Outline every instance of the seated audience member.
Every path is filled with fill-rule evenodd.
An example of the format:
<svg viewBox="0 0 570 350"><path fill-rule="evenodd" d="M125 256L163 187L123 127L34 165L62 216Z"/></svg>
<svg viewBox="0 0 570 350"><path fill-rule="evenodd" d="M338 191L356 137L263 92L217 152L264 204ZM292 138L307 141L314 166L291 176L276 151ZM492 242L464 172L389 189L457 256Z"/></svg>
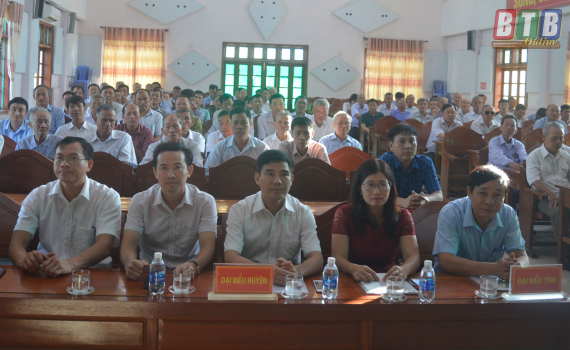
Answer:
<svg viewBox="0 0 570 350"><path fill-rule="evenodd" d="M471 101L467 98L465 98L461 100L460 104L460 108L457 113L456 117L460 122L465 123L471 122L476 120L478 118L475 118L475 114L471 112ZM473 117L475 119L470 119Z"/></svg>
<svg viewBox="0 0 570 350"><path fill-rule="evenodd" d="M211 104L213 103L213 100L216 95L218 88L218 86L214 84L210 84L209 89L209 96L205 97L203 103L203 107L206 108Z"/></svg>
<svg viewBox="0 0 570 350"><path fill-rule="evenodd" d="M391 114L391 112L398 109L398 108L394 102L394 98L392 93L389 92L385 94L384 103L381 105L377 107L377 112L381 113L383 116L387 116Z"/></svg>
<svg viewBox="0 0 570 350"><path fill-rule="evenodd" d="M263 113L267 113L271 111L271 109L269 103L269 98L271 95L271 94L268 88L262 88L261 91L261 93L263 101L262 109Z"/></svg>
<svg viewBox="0 0 570 350"><path fill-rule="evenodd" d="M313 140L317 142L324 136L331 134L334 130L334 122L332 118L328 116L329 112L330 105L327 99L316 99L313 104L313 115L309 117L312 123L314 133L313 136Z"/></svg>
<svg viewBox="0 0 570 350"><path fill-rule="evenodd" d="M131 93L127 98L128 103L134 103L136 100L136 95L137 91L141 89L142 87L143 86L139 83L135 83L134 85L133 83L133 89Z"/></svg>
<svg viewBox="0 0 570 350"><path fill-rule="evenodd" d="M123 115L124 123L115 126L115 130L125 132L130 135L137 159L140 163L150 144L154 143L154 138L150 129L140 123L141 118L140 107L136 104L130 103L123 107Z"/></svg>
<svg viewBox="0 0 570 350"><path fill-rule="evenodd" d="M424 98L419 98L417 104L417 112L411 113L408 118L408 119L412 119L417 120L425 124L429 122L434 120L432 116L431 115L427 113L428 101Z"/></svg>
<svg viewBox="0 0 570 350"><path fill-rule="evenodd" d="M257 160L257 171L255 175L255 181L260 187L260 191L256 194L247 197L231 207L229 213L227 221L227 234L224 245L224 257L226 263L256 264L274 264L274 285L285 285L285 275L293 273L306 277L321 272L323 265L323 259L314 216L310 208L288 194L291 185L293 181L293 161L285 154L277 150L268 150L259 156ZM301 251L305 259L301 264ZM293 120L301 119L306 117L300 117Z"/></svg>
<svg viewBox="0 0 570 350"><path fill-rule="evenodd" d="M163 118L160 114L154 111L150 107L150 94L148 90L144 89L139 89L135 95L135 103L140 107L140 111L141 117L140 123L150 129L154 136L154 141L159 141L162 135ZM148 162L152 161L150 159Z"/></svg>
<svg viewBox="0 0 570 350"><path fill-rule="evenodd" d="M162 93L162 100L160 106L164 109L170 112L171 111L173 110L174 106L170 101L170 95L162 88L160 88Z"/></svg>
<svg viewBox="0 0 570 350"><path fill-rule="evenodd" d="M466 115L464 115L462 119L463 119L462 123L467 123L475 120L482 116L483 99L479 96L475 96L471 101L472 109L472 111Z"/></svg>
<svg viewBox="0 0 570 350"><path fill-rule="evenodd" d="M175 111L181 109L188 109L192 111L192 108L197 109L195 105L196 103L194 97L191 98L187 96L194 96L194 92L188 89L182 91L181 95L177 98L175 106ZM203 130L202 125L202 121L200 117L196 116L195 112L192 112L192 116L193 122L189 130L197 132L201 134ZM202 114L199 115L203 116Z"/></svg>
<svg viewBox="0 0 570 350"><path fill-rule="evenodd" d="M71 91L65 91L62 96L62 101L64 106L65 106L66 100L70 97L74 95L75 95L75 93ZM68 112L66 108L64 108L64 117L70 118L69 111ZM79 95L82 97L83 97L83 95Z"/></svg>
<svg viewBox="0 0 570 350"><path fill-rule="evenodd" d="M295 111L291 114L292 118L294 118L300 116L310 117L312 115L307 113L308 105L308 100L306 96L302 95L299 95L295 100Z"/></svg>
<svg viewBox="0 0 570 350"><path fill-rule="evenodd" d="M449 203L443 207L439 215L433 253L435 260L434 267L437 272L444 272L468 276L495 275L505 280L510 280L510 265L528 265L528 258L525 251L525 242L521 235L518 218L514 209L508 205L504 204L509 178L503 171L491 165L484 165L476 168L471 172L468 178L467 196ZM502 257L506 253L510 255L506 258Z"/></svg>
<svg viewBox="0 0 570 350"><path fill-rule="evenodd" d="M123 107L130 102L127 99L130 94L129 90L129 86L124 84L122 84L118 86L117 90L120 94L120 100L117 100L117 102L123 106Z"/></svg>
<svg viewBox="0 0 570 350"><path fill-rule="evenodd" d="M388 144L390 151L383 154L379 159L385 162L390 167L395 179L395 184L398 196L397 203L400 207L405 208L414 209L430 201L442 201L443 197L441 189L433 162L429 157L422 155L417 155L417 130L408 124L399 124L390 129L388 136ZM427 193L423 192L422 188L426 188Z"/></svg>
<svg viewBox="0 0 570 350"><path fill-rule="evenodd" d="M351 114L350 112L351 119L351 123L352 123L350 128L349 135L354 138L359 138L359 126L361 119L361 115L369 112L369 107L366 103L366 98L365 94L359 94L358 96L357 103L354 103L351 107Z"/></svg>
<svg viewBox="0 0 570 350"><path fill-rule="evenodd" d="M369 111L361 115L360 122L360 130L366 134L369 134L373 128L376 121L384 116L383 114L377 111L378 101L374 99L370 99L368 102Z"/></svg>
<svg viewBox="0 0 570 350"><path fill-rule="evenodd" d="M118 123L122 122L122 111L123 105L115 101L115 95L116 89L111 86L105 86L105 87L101 89L101 93L105 98L105 104L109 104L113 106L115 110L116 114L117 121Z"/></svg>
<svg viewBox="0 0 570 350"><path fill-rule="evenodd" d="M92 140L93 136L97 129L97 126L85 121L85 104L84 99L80 96L75 95L69 98L66 102L66 107L69 112L72 119L71 123L65 124L59 128L55 134L63 138L70 136L73 137L81 137L85 139L89 142Z"/></svg>
<svg viewBox="0 0 570 350"><path fill-rule="evenodd" d="M425 155L429 157L435 163L435 154L436 146L434 141L444 141L445 133L449 132L457 127L464 125L455 119L455 108L450 104L445 104L442 108L442 118L438 118L433 121L431 131L426 147L428 151Z"/></svg>
<svg viewBox="0 0 570 350"><path fill-rule="evenodd" d="M115 102L121 105L121 107L124 107L125 103L123 101L123 96L121 92L117 90L115 90L114 99Z"/></svg>
<svg viewBox="0 0 570 350"><path fill-rule="evenodd" d="M516 105L513 115L517 118L517 125L520 127L522 127L522 123L523 123L528 120L526 116L525 117L526 111L526 106L522 104L517 104L519 105Z"/></svg>
<svg viewBox="0 0 570 350"><path fill-rule="evenodd" d="M87 95L87 99L85 99L86 104L90 104L91 102L91 97L96 94L100 94L100 90L98 85L96 84L92 84L88 86ZM74 86L74 90L75 92L75 88ZM81 95L82 97L85 95ZM80 85L79 87L81 87Z"/></svg>
<svg viewBox="0 0 570 350"><path fill-rule="evenodd" d="M182 137L185 128L183 118L176 114L171 114L164 119L164 125L162 130L163 136L160 140L153 143L149 146L143 159L140 163L140 165L152 162L153 158L153 153L157 146L163 143L174 143L181 144L191 151L193 156L193 165L203 167L203 160L200 149L198 144L192 140Z"/></svg>
<svg viewBox="0 0 570 350"><path fill-rule="evenodd" d="M532 120L537 121L545 117L547 109L545 108L539 108L535 114L532 114L527 117L528 120Z"/></svg>
<svg viewBox="0 0 570 350"><path fill-rule="evenodd" d="M321 138L319 142L324 145L328 154L330 154L339 149L343 147L349 146L354 147L362 151L362 146L360 142L354 138L349 135L349 129L352 121L350 115L342 111L338 111L335 115L333 119L334 123L333 123L335 131L332 133Z"/></svg>
<svg viewBox="0 0 570 350"><path fill-rule="evenodd" d="M209 110L202 108L204 96L203 92L199 90L198 90L196 91L195 92L195 100L194 102L202 114L204 119L203 120L204 123L210 120L211 118Z"/></svg>
<svg viewBox="0 0 570 350"><path fill-rule="evenodd" d="M51 114L46 108L36 107L30 110L29 126L33 129L33 134L24 138L17 142L16 151L22 149L31 149L36 151L48 158L52 160L54 159L56 145L63 137L48 134L51 121Z"/></svg>
<svg viewBox="0 0 570 350"><path fill-rule="evenodd" d="M156 252L162 252L166 268L180 271L191 271L193 276L199 274L210 262L214 256L217 218L218 218L215 200L210 194L201 191L193 185L186 183L193 171L192 152L179 143L163 143L156 147L153 156L153 167L158 183L147 190L134 196L130 205L121 246L121 260L126 270L127 279L138 279L150 265ZM137 258L137 246L140 246L140 258Z"/></svg>
<svg viewBox="0 0 570 350"><path fill-rule="evenodd" d="M561 106L560 110L561 120L565 122L568 125L570 122L570 105L566 104L565 104ZM517 107L521 106L525 106L523 105L517 105Z"/></svg>
<svg viewBox="0 0 570 350"><path fill-rule="evenodd" d="M406 97L406 111L410 112L410 114L412 114L418 112L418 108L415 106L414 105L415 100L415 96L411 94Z"/></svg>
<svg viewBox="0 0 570 350"><path fill-rule="evenodd" d="M349 115L351 112L351 108L353 104L357 102L358 98L358 95L356 94L351 94L348 101L343 104L343 106L342 110L348 113Z"/></svg>
<svg viewBox="0 0 570 350"><path fill-rule="evenodd" d="M261 95L255 94L250 98L251 106L252 104L252 108L250 111L250 115L251 113L252 120L256 117L260 116L264 113L262 109L263 103L263 98Z"/></svg>
<svg viewBox="0 0 570 350"><path fill-rule="evenodd" d="M513 137L517 130L518 122L517 118L511 115L507 115L503 119L500 127L501 131L501 135L493 138L489 141L489 163L501 169L507 168L520 169L522 162L528 157L523 143Z"/></svg>
<svg viewBox="0 0 570 350"><path fill-rule="evenodd" d="M502 99L501 99L498 104L499 109L495 115L494 120L500 123L500 122L504 116L508 115L508 100Z"/></svg>
<svg viewBox="0 0 570 350"><path fill-rule="evenodd" d="M494 119L495 112L493 106L489 105L485 105L482 110L482 116L477 119L478 120L473 121L471 125L471 129L476 132L483 135L484 139L486 137L484 135L495 129L500 127L501 124Z"/></svg>
<svg viewBox="0 0 570 350"><path fill-rule="evenodd" d="M98 94L94 94L91 98L91 103L89 107L88 106L85 112L84 119L84 120L93 125L96 125L96 114L97 110L100 105L104 104L105 99L102 95Z"/></svg>
<svg viewBox="0 0 570 350"><path fill-rule="evenodd" d="M41 271L50 277L68 274L77 269L92 267L110 267L111 263L110 253L113 247L119 245L121 214L121 203L119 194L114 190L85 176L92 168L94 151L89 143L82 138L68 137L57 142L54 171L58 179L33 190L23 201L18 218L9 247L9 255L13 263L26 272L35 274ZM37 250L26 252L26 248L38 229L40 233Z"/></svg>
<svg viewBox="0 0 570 350"><path fill-rule="evenodd" d="M40 107L45 108L50 112L52 116L49 134L55 134L58 128L65 124L65 119L63 109L54 106L49 104L51 97L51 89L44 85L39 85L34 89L33 94L34 99L36 102L36 107ZM29 113L26 117L26 122L29 122Z"/></svg>
<svg viewBox="0 0 570 350"><path fill-rule="evenodd" d="M219 97L220 109L214 113L212 125L208 131L205 136L208 137L212 133L218 130L219 124L216 120L220 112L224 110L230 112L233 106L234 101L231 94L224 94ZM254 128L251 128L250 133L251 136L254 136ZM262 117L260 116L258 119ZM253 120L253 116L251 119Z"/></svg>
<svg viewBox="0 0 570 350"><path fill-rule="evenodd" d="M202 134L191 130L192 127L195 122L195 120L190 109L186 108L182 108L177 110L175 114L179 116L183 119L184 123L184 129L183 127L182 137L191 140L195 141L199 146L200 152L205 152L205 139Z"/></svg>
<svg viewBox="0 0 570 350"><path fill-rule="evenodd" d="M119 130L115 130L116 122L116 118L114 106L107 104L102 104L97 111L97 129L90 142L95 152L104 152L109 154L126 164L130 165L134 165L138 164L132 138L128 133Z"/></svg>
<svg viewBox="0 0 570 350"><path fill-rule="evenodd" d="M169 101L171 105L172 110L175 110L176 101L177 99L180 95L182 90L181 89L179 86L175 86L173 89L171 94L169 98ZM203 100L202 103L204 102Z"/></svg>
<svg viewBox="0 0 570 350"><path fill-rule="evenodd" d="M283 141L277 149L285 153L293 160L293 164L296 164L304 159L311 158L321 159L323 161L330 164L327 151L324 145L313 140L313 129L311 119L304 117L298 117L293 120L291 126L291 133L294 141Z"/></svg>
<svg viewBox="0 0 570 350"><path fill-rule="evenodd" d="M443 96L438 97L437 102L437 107L438 111L439 112L435 113L433 111L430 113L433 117L435 119L442 117L443 110L442 109L444 105L448 104L448 98L442 95Z"/></svg>
<svg viewBox="0 0 570 350"><path fill-rule="evenodd" d="M233 133L231 125L230 112L224 110L219 114L217 118L218 126L218 130L211 134L207 137L206 150L206 154L209 154L213 149L216 144L220 142L225 140L229 136L233 135Z"/></svg>
<svg viewBox="0 0 570 350"><path fill-rule="evenodd" d="M169 108L168 112L166 109L161 106L162 100L162 89L158 88L156 88L151 91L150 92L150 108L154 111L158 113L164 118L170 114L171 108Z"/></svg>
<svg viewBox="0 0 570 350"><path fill-rule="evenodd" d="M284 111L285 107L284 103L285 99L282 94L275 94L270 97L269 101L271 109L271 111L260 116L257 121L258 129L258 139L264 139L271 135L275 132L275 118L280 112Z"/></svg>
<svg viewBox="0 0 570 350"><path fill-rule="evenodd" d="M557 104L550 104L546 110L546 116L536 121L532 129L542 129L550 122L558 122L563 128L564 134L568 134L567 124L560 119L560 110Z"/></svg>
<svg viewBox="0 0 570 350"><path fill-rule="evenodd" d="M333 224L331 252L336 259L336 263L340 271L349 274L357 281L380 281L377 272L386 273L383 280L390 276L399 276L405 279L417 271L420 265L419 251L412 217L408 211L398 207L397 202L396 188L391 170L385 162L374 159L369 159L362 163L357 170L351 189L349 204L339 207L336 212ZM401 266L397 265L397 257L400 250L405 261Z"/></svg>
<svg viewBox="0 0 570 350"><path fill-rule="evenodd" d="M276 132L262 140L264 141L270 149L278 149L279 144L285 141L292 141L293 139L291 136L290 132L292 120L292 116L289 111L285 110L276 115L275 120L275 126Z"/></svg>
<svg viewBox="0 0 570 350"><path fill-rule="evenodd" d="M224 140L216 144L208 157L205 164L207 174L210 168L218 166L232 158L239 156L248 156L256 160L264 151L269 150L269 147L262 141L250 135L250 131L253 127L249 111L241 107L235 107L230 112L231 127L233 135L229 136Z"/></svg>
<svg viewBox="0 0 570 350"><path fill-rule="evenodd" d="M452 99L452 103L456 108L458 110L460 109L462 101L462 95L459 93L454 93Z"/></svg>
<svg viewBox="0 0 570 350"><path fill-rule="evenodd" d="M427 113L431 116L434 121L437 118L434 116L438 116L441 117L441 113L439 111L438 102L437 104L437 99L431 99L428 104L429 108L427 111Z"/></svg>
<svg viewBox="0 0 570 350"><path fill-rule="evenodd" d="M26 100L20 97L16 97L9 101L8 106L8 114L9 118L5 119L0 122L0 134L8 137L14 141L17 142L26 137L33 135L33 131L26 119L28 112L28 104Z"/></svg>
<svg viewBox="0 0 570 350"><path fill-rule="evenodd" d="M408 111L406 111L406 102L405 98L400 98L397 102L397 109L391 112L390 115L403 122L403 121L407 120L409 116L411 113Z"/></svg>
<svg viewBox="0 0 570 350"><path fill-rule="evenodd" d="M145 86L145 90L151 91L153 87L153 85L151 84L146 84Z"/></svg>
<svg viewBox="0 0 570 350"><path fill-rule="evenodd" d="M517 104L517 99L513 97L510 97L508 100L508 109L507 113L512 114L510 115L514 114L515 109Z"/></svg>

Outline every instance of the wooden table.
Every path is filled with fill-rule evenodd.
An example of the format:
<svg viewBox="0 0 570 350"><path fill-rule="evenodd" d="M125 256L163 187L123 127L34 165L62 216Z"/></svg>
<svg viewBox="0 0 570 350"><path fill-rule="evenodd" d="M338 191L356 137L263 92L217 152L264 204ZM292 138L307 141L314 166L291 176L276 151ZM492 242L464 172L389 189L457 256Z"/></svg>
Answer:
<svg viewBox="0 0 570 350"><path fill-rule="evenodd" d="M558 185L559 191L559 227L555 229L557 230L558 244L557 243L558 251L558 257L557 262L560 264L566 262L566 258L570 251L566 248L570 243L570 237L568 237L568 227L569 223L568 212L568 208L570 208L570 187L566 186L562 186Z"/></svg>
<svg viewBox="0 0 570 350"><path fill-rule="evenodd" d="M536 303L527 302L509 303L500 300L488 301L475 298L473 292L478 286L468 278L442 274L437 275L436 298L432 304L422 305L416 296L409 296L407 301L397 304L388 304L376 296L366 296L351 278L341 273L338 299L330 302L323 301L320 294L315 293L311 281L317 277L305 279L310 294L304 300L292 301L281 298L274 302L209 302L206 294L213 289L213 275L211 271L204 272L193 281L196 291L186 297L174 297L167 292L163 297L150 297L142 287L143 282L126 280L124 272L114 269L92 269L91 283L96 289L90 296L70 296L64 289L71 284L69 275L51 279L27 274L9 265L6 274L0 280L0 347L38 348L173 349L191 348L202 349L434 349L570 349L570 302ZM167 275L167 286L172 284L172 275Z"/></svg>

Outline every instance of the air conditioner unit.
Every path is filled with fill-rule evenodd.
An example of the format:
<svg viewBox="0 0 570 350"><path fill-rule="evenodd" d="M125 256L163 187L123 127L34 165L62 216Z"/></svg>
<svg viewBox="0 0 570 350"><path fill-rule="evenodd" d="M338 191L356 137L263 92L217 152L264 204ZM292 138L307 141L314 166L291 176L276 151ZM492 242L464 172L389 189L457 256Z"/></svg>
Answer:
<svg viewBox="0 0 570 350"><path fill-rule="evenodd" d="M60 20L61 16L61 11L51 5L45 4L43 9L42 20L46 21L47 22L56 22Z"/></svg>

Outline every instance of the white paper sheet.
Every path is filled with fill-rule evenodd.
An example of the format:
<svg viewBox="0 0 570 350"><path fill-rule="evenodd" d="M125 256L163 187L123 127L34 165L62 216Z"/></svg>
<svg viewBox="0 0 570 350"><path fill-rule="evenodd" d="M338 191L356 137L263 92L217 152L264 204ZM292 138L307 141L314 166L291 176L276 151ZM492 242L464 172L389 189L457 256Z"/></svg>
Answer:
<svg viewBox="0 0 570 350"><path fill-rule="evenodd" d="M379 281L381 282L359 282L359 285L362 287L366 294L371 294L376 295L385 294L387 291L387 287L385 282ZM418 292L412 285L405 281L404 286L404 294L418 294ZM381 280L385 275L385 273L376 273Z"/></svg>

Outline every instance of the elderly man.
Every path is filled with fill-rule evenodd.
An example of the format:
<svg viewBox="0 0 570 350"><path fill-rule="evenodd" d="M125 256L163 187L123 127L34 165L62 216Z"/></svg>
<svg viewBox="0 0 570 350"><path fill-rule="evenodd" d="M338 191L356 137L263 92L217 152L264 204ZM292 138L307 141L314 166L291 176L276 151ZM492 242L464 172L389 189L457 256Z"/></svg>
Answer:
<svg viewBox="0 0 570 350"><path fill-rule="evenodd" d="M134 103L134 102L136 99L136 95L137 91L141 89L142 87L140 83L137 83L133 84L133 89L131 94L127 97L128 103Z"/></svg>
<svg viewBox="0 0 570 350"><path fill-rule="evenodd" d="M184 126L184 122L182 118L175 114L171 114L164 119L164 126L162 130L164 135L160 140L153 143L148 147L146 154L140 164L141 165L152 162L153 158L153 153L157 146L163 143L176 143L181 144L190 150L193 156L193 164L200 167L203 167L203 160L199 146L197 143L189 139L182 137L182 134Z"/></svg>
<svg viewBox="0 0 570 350"><path fill-rule="evenodd" d="M105 100L104 96L100 94L94 94L91 98L91 105L86 109L84 117L85 121L93 125L96 125L96 112L99 106L103 104L104 104Z"/></svg>
<svg viewBox="0 0 570 350"><path fill-rule="evenodd" d="M257 121L258 129L258 139L264 139L271 135L275 132L275 119L276 115L283 111L284 111L285 107L284 103L285 99L283 95L279 94L275 94L270 97L269 101L271 109L271 112L265 114L259 117Z"/></svg>
<svg viewBox="0 0 570 350"><path fill-rule="evenodd" d="M518 121L516 117L509 115L503 118L501 126L501 135L498 136L489 140L489 163L501 169L507 168L520 169L522 162L527 159L527 154L523 143L513 137L517 130Z"/></svg>
<svg viewBox="0 0 570 350"><path fill-rule="evenodd" d="M406 111L406 102L405 98L400 98L397 102L397 106L398 108L390 113L390 117L391 116L397 119L402 122L408 119L408 118L411 113L408 111Z"/></svg>
<svg viewBox="0 0 570 350"><path fill-rule="evenodd" d="M393 103L394 99L393 94L389 92L385 94L384 102L385 103L377 107L377 112L378 112L385 116L389 116L392 111L397 110L398 107Z"/></svg>
<svg viewBox="0 0 570 350"><path fill-rule="evenodd" d="M285 110L276 115L275 126L276 132L262 140L271 148L269 149L277 149L280 144L285 141L292 141L293 139L289 131L290 131L292 120L292 116L289 111Z"/></svg>
<svg viewBox="0 0 570 350"><path fill-rule="evenodd" d="M116 124L116 118L114 106L107 104L102 104L97 111L97 129L90 142L95 152L104 152L109 154L126 164L135 166L137 161L132 139L128 133L114 129Z"/></svg>
<svg viewBox="0 0 570 350"><path fill-rule="evenodd" d="M338 111L335 115L333 119L333 123L335 132L325 136L321 138L319 142L324 145L326 149L328 154L330 154L339 149L343 147L349 146L354 147L362 151L362 146L360 142L354 138L349 135L349 128L351 124L351 117L347 113L343 111Z"/></svg>
<svg viewBox="0 0 570 350"><path fill-rule="evenodd" d="M350 136L354 138L359 138L359 126L361 119L361 115L365 114L365 113L369 112L369 107L366 103L366 96L363 94L359 94L358 97L357 102L351 106L351 127L349 133Z"/></svg>
<svg viewBox="0 0 570 350"><path fill-rule="evenodd" d="M434 120L432 116L431 115L427 113L428 101L424 98L420 98L417 103L417 112L413 113L409 115L408 119L412 119L417 120L425 124L429 122Z"/></svg>
<svg viewBox="0 0 570 350"><path fill-rule="evenodd" d="M195 96L192 90L186 89L182 91L181 95L176 101L175 110L184 109L190 109L192 112L192 117L193 121L190 126L190 130L197 132L201 134L203 130L202 120L195 114L199 112L196 107ZM189 97L191 94L192 98ZM200 114L202 117L204 115Z"/></svg>
<svg viewBox="0 0 570 350"><path fill-rule="evenodd" d="M434 117L432 118L436 119L442 116L442 110L441 110L444 105L448 104L448 98L442 95L438 97L437 102L438 111L439 112L435 113L432 111L429 113Z"/></svg>
<svg viewBox="0 0 570 350"><path fill-rule="evenodd" d="M114 190L87 178L86 173L92 169L94 152L90 144L82 138L67 137L57 143L54 165L54 172L58 179L34 189L23 201L9 247L9 255L13 263L21 269L34 275L41 271L50 278L68 274L75 270L92 266L101 267L111 267L110 253L113 247L119 245L121 216L121 203L119 194ZM38 229L40 233L38 249L27 253L26 248Z"/></svg>
<svg viewBox="0 0 570 350"><path fill-rule="evenodd" d="M435 99L432 98L429 102L428 105L429 109L428 107L427 113L431 116L432 116L432 119L435 119L434 115L436 115L439 113L439 109L437 101L437 98Z"/></svg>
<svg viewBox="0 0 570 350"><path fill-rule="evenodd" d="M544 128L545 125L550 122L558 122L563 128L564 134L568 134L567 124L560 120L560 111L558 105L554 104L550 104L546 110L546 116L536 121L533 127L535 129Z"/></svg>
<svg viewBox="0 0 570 350"><path fill-rule="evenodd" d="M459 93L454 93L452 99L453 104L455 105L457 109L459 109L461 105L462 99L462 95Z"/></svg>
<svg viewBox="0 0 570 350"><path fill-rule="evenodd" d="M430 201L442 201L443 197L442 193L433 162L426 156L416 154L417 150L417 131L412 126L403 123L397 125L390 130L388 134L388 144L390 151L383 154L379 159L387 163L390 167L393 173L398 195L398 206L410 209L414 209ZM427 193L422 190L425 188Z"/></svg>
<svg viewBox="0 0 570 350"><path fill-rule="evenodd" d="M161 106L162 98L162 89L158 88L154 88L150 93L150 108L154 111L160 114L164 118L170 114L170 108L169 111L168 111Z"/></svg>
<svg viewBox="0 0 570 350"><path fill-rule="evenodd" d="M199 145L200 152L205 152L205 139L201 133L191 130L191 128L195 121L192 114L191 110L187 108L182 108L177 110L175 114L182 118L184 122L182 133L182 137L191 140L195 142Z"/></svg>
<svg viewBox="0 0 570 350"><path fill-rule="evenodd" d="M163 252L163 259L167 268L179 271L190 271L193 277L198 274L212 261L215 248L217 213L215 199L210 195L187 183L194 169L192 152L179 143L163 143L156 147L153 157L153 169L158 183L147 190L135 195L130 206L121 247L121 260L125 268L127 278L137 280L151 264L155 252ZM140 259L137 259L137 246L140 247Z"/></svg>
<svg viewBox="0 0 570 350"><path fill-rule="evenodd" d="M54 135L58 128L65 124L65 120L64 113L63 109L53 106L49 104L51 97L51 89L44 85L39 85L34 89L33 94L34 99L36 102L36 106L39 107L45 108L50 112L52 116L50 128L49 133ZM29 122L29 113L26 117L26 122Z"/></svg>
<svg viewBox="0 0 570 350"><path fill-rule="evenodd" d="M30 110L30 120L29 125L32 129L34 134L26 137L17 142L16 150L25 149L31 149L36 151L48 158L52 160L54 159L56 145L62 138L56 135L51 135L48 133L51 120L51 114L46 108L36 107Z"/></svg>
<svg viewBox="0 0 570 350"><path fill-rule="evenodd" d="M462 126L463 124L455 119L455 110L453 106L449 104L447 104L441 107L444 111L442 118L438 118L433 121L431 131L426 147L428 151L425 155L429 157L435 163L435 152L436 146L434 141L440 141L444 140L445 134L459 126Z"/></svg>
<svg viewBox="0 0 570 350"><path fill-rule="evenodd" d="M106 87L102 88L101 93L105 98L105 104L109 104L113 106L115 110L116 114L117 121L118 123L122 122L122 111L123 105L115 101L115 95L116 89L111 86L104 86Z"/></svg>
<svg viewBox="0 0 570 350"><path fill-rule="evenodd" d="M311 158L319 159L329 164L330 164L327 151L324 145L313 140L313 129L311 119L304 117L296 117L291 124L291 133L294 141L284 141L279 145L278 150L282 151L292 158L294 164L296 164L304 159Z"/></svg>
<svg viewBox="0 0 570 350"><path fill-rule="evenodd" d="M88 98L85 100L86 104L90 104L92 96L96 94L100 94L100 89L98 85L96 84L92 84L88 86Z"/></svg>
<svg viewBox="0 0 570 350"><path fill-rule="evenodd" d="M500 127L500 123L494 120L494 115L495 115L493 106L489 105L483 107L482 114L483 115L476 120L471 123L471 129L478 133L483 135L483 138L485 138L485 135L491 131Z"/></svg>
<svg viewBox="0 0 570 350"><path fill-rule="evenodd" d="M415 100L415 96L411 94L406 97L406 111L410 112L410 114L412 114L418 112L418 108L415 106L414 105Z"/></svg>
<svg viewBox="0 0 570 350"><path fill-rule="evenodd" d="M332 118L328 116L329 112L330 105L327 99L316 99L313 104L313 115L308 118L312 121L313 135L313 140L317 142L324 136L331 134L334 130L334 122Z"/></svg>
<svg viewBox="0 0 570 350"><path fill-rule="evenodd" d="M207 107L211 104L213 103L213 98L215 97L218 90L218 86L214 84L210 84L209 87L209 96L204 99L203 103L203 107Z"/></svg>
<svg viewBox="0 0 570 350"><path fill-rule="evenodd" d="M9 101L8 106L8 112L9 118L5 119L0 122L0 134L8 137L16 142L33 134L33 131L28 122L25 121L28 110L28 104L26 100L20 97L16 97Z"/></svg>
<svg viewBox="0 0 570 350"><path fill-rule="evenodd" d="M72 122L61 126L55 134L64 138L69 136L76 137L81 137L85 139L89 142L92 140L93 136L97 129L97 126L87 122L85 119L85 103L82 97L76 95L69 98L66 102L66 109L71 113Z"/></svg>
<svg viewBox="0 0 570 350"><path fill-rule="evenodd" d="M460 107L457 113L456 117L459 121L463 123L467 123L475 120L477 119L471 120L472 113L471 115L471 101L467 98L463 98L460 103Z"/></svg>
<svg viewBox="0 0 570 350"><path fill-rule="evenodd" d="M129 103L123 109L123 113L124 123L115 126L115 130L123 131L130 135L131 137L137 160L137 164L141 161L150 144L154 142L154 138L150 129L140 123L141 117L140 108L137 104Z"/></svg>
<svg viewBox="0 0 570 350"><path fill-rule="evenodd" d="M499 109L496 114L494 118L494 120L500 123L500 122L504 116L508 115L508 100L502 99L501 99L498 104L498 107Z"/></svg>
<svg viewBox="0 0 570 350"><path fill-rule="evenodd" d="M162 115L154 111L150 107L150 94L148 90L144 89L140 89L136 92L135 99L136 103L140 108L140 112L142 117L140 123L150 129L154 136L154 140L156 141L160 140L163 124L163 119ZM150 159L148 162L152 161Z"/></svg>
<svg viewBox="0 0 570 350"><path fill-rule="evenodd" d="M230 116L230 112L224 110L219 114L217 118L218 126L218 130L212 133L207 137L206 150L206 154L209 154L213 149L216 144L225 140L229 136L233 135Z"/></svg>

